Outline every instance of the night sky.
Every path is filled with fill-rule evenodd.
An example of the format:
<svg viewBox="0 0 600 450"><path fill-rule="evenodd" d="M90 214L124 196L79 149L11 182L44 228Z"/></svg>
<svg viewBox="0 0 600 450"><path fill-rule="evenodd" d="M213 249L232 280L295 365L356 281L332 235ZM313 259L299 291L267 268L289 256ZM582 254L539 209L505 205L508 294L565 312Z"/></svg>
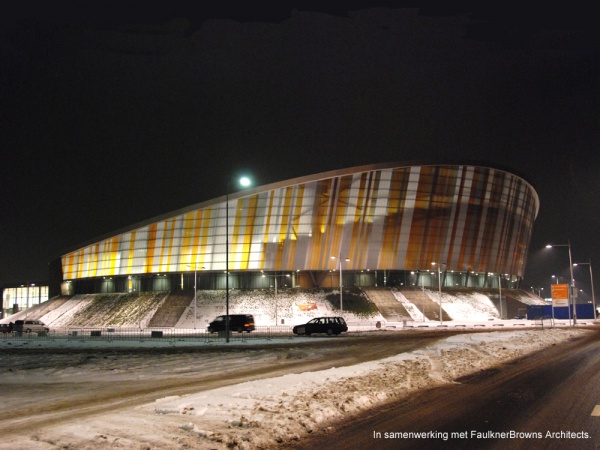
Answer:
<svg viewBox="0 0 600 450"><path fill-rule="evenodd" d="M243 169L252 174L256 185L352 166L394 161L475 162L506 168L524 177L538 191L541 201L523 287L549 288L552 274L568 276L567 248L543 249L546 243L571 244L574 262L593 262L600 270L600 154L600 35L594 3L563 2L537 9L538 2L450 2L452 7L440 7L432 2L215 2L220 6L201 6L208 2L132 2L58 1L3 2L0 8L0 142L2 153L0 168L0 284L47 280L49 262L77 245L134 223L225 194L227 182ZM575 269L577 285L589 293L589 267Z"/></svg>

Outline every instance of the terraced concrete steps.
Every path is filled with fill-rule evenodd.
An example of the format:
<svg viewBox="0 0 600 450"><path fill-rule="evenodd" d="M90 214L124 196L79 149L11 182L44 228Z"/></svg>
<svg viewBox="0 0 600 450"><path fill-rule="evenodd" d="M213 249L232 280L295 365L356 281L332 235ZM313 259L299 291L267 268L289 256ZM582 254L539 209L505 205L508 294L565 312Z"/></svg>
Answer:
<svg viewBox="0 0 600 450"><path fill-rule="evenodd" d="M182 316L188 306L192 303L194 296L194 291L178 291L176 292L171 292L163 302L151 319L148 324L148 327L174 327Z"/></svg>
<svg viewBox="0 0 600 450"><path fill-rule="evenodd" d="M402 304L396 298L389 288L362 288L372 302L375 303L381 314L387 321L400 322L403 320L411 320L411 316Z"/></svg>
<svg viewBox="0 0 600 450"><path fill-rule="evenodd" d="M440 320L439 314L440 314L440 304L432 301L428 295L418 288L412 289L408 288L399 290L405 298L418 308L425 316L428 320ZM446 312L446 311L442 309L442 317L443 321L451 321L452 319Z"/></svg>

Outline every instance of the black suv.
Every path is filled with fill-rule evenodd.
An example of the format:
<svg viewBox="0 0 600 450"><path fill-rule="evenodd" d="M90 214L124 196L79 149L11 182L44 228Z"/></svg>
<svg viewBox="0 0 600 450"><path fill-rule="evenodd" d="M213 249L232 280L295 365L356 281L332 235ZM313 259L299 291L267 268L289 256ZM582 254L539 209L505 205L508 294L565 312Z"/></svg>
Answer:
<svg viewBox="0 0 600 450"><path fill-rule="evenodd" d="M348 328L344 318L340 317L319 317L311 320L307 323L302 325L298 325L293 328L293 333L297 335L304 335L309 336L314 333L325 333L329 335L338 335L342 332L346 332Z"/></svg>
<svg viewBox="0 0 600 450"><path fill-rule="evenodd" d="M229 331L236 331L240 333L245 332L250 332L255 330L254 320L253 315L243 314L237 314L233 315L229 315ZM208 326L206 330L210 333L222 331L226 331L226 315L216 317Z"/></svg>

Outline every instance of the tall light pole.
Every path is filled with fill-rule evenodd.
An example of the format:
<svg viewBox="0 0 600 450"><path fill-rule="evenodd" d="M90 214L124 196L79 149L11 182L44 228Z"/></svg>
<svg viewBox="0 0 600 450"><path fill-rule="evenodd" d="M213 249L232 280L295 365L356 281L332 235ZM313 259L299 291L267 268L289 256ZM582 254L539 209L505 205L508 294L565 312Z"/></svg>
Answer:
<svg viewBox="0 0 600 450"><path fill-rule="evenodd" d="M226 315L225 319L226 343L229 343L230 339L229 307L229 192L230 182L228 182L226 189L226 203L225 207L226 211L226 249L225 247L226 255L226 266L225 270L226 278ZM243 188L251 186L251 180L247 177L243 176L238 181Z"/></svg>
<svg viewBox="0 0 600 450"><path fill-rule="evenodd" d="M197 266L195 262L194 267L194 272L195 276L194 281L194 329L196 329L197 312L196 307L197 309Z"/></svg>
<svg viewBox="0 0 600 450"><path fill-rule="evenodd" d="M572 313L572 325L574 326L576 323L576 309L575 296L573 295L574 285L573 267L570 241L569 239L567 244L550 244L546 245L546 248L561 247L568 247L569 257L569 263L571 283L570 288L568 293L571 305L573 310ZM569 316L571 319L571 313L569 310Z"/></svg>
<svg viewBox="0 0 600 450"><path fill-rule="evenodd" d="M342 265L341 250L340 253L337 258L339 263L339 277L340 299L340 311L343 312L343 296L342 292L343 284L343 279L342 275L343 275ZM336 259L336 256L332 256L329 258L333 259ZM351 260L348 258L345 258L346 263L347 262Z"/></svg>
<svg viewBox="0 0 600 450"><path fill-rule="evenodd" d="M441 281L442 265L445 266L445 264L443 263L439 263L434 262L430 263L433 265L437 265L438 277L438 284L439 300L440 306L439 304L440 311L439 316L440 314L440 325L443 325L443 318L442 313L443 315L442 304L441 285Z"/></svg>
<svg viewBox="0 0 600 450"><path fill-rule="evenodd" d="M499 294L500 312L500 318L503 319L502 297L502 288L501 284L502 276L500 275L498 275L499 285Z"/></svg>
<svg viewBox="0 0 600 450"><path fill-rule="evenodd" d="M574 263L573 266L584 265L589 265L590 275L591 286L592 296L592 301L594 313L594 319L598 318L597 317L597 314L595 296L594 291L593 274L592 269L591 258L588 263Z"/></svg>
<svg viewBox="0 0 600 450"><path fill-rule="evenodd" d="M194 263L194 315L194 329L196 329L197 311L197 263ZM191 265L187 265L188 268L191 268ZM202 270L204 270L204 267L202 267Z"/></svg>
<svg viewBox="0 0 600 450"><path fill-rule="evenodd" d="M552 324L554 325L555 316L554 305L554 300L552 297L552 280L551 281L550 291L551 301L552 320ZM558 284L559 280L558 281L558 276L552 275L552 279L555 279L556 279L556 283L554 284Z"/></svg>
<svg viewBox="0 0 600 450"><path fill-rule="evenodd" d="M284 277L291 278L290 274L285 274L277 275L279 274L271 275L266 275L263 271L262 276L263 277L273 277L274 279L275 295L275 324L277 327L278 323L278 286L277 277Z"/></svg>

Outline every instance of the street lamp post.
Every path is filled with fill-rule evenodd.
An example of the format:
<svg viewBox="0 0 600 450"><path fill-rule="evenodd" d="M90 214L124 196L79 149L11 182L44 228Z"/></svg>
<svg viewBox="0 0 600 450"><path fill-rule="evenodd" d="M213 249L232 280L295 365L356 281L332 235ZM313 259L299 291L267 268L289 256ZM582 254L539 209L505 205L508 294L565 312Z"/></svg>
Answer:
<svg viewBox="0 0 600 450"><path fill-rule="evenodd" d="M290 278L290 274L272 275L266 275L263 271L262 277L266 277L270 276L274 278L275 298L275 324L277 327L278 323L278 286L277 277L282 276L280 277L285 277Z"/></svg>
<svg viewBox="0 0 600 450"><path fill-rule="evenodd" d="M594 313L594 319L598 318L597 317L597 314L595 296L594 289L593 276L591 260L587 263L576 263L572 264L575 266L582 265L589 265L590 275L591 286L592 296L592 301Z"/></svg>
<svg viewBox="0 0 600 450"><path fill-rule="evenodd" d="M572 306L572 315L570 311L569 312L570 320L572 316L572 319L572 326L576 325L577 316L576 313L576 309L575 296L573 295L574 283L573 268L572 255L570 241L569 239L567 244L548 244L545 248L560 247L568 247L569 259L569 263L571 283L570 288L568 293L570 302Z"/></svg>
<svg viewBox="0 0 600 450"><path fill-rule="evenodd" d="M440 311L439 316L440 314L440 325L443 325L443 315L442 304L441 285L441 281L442 265L446 265L442 263L431 262L432 266L437 264L438 274L438 284L439 300L440 306L439 304Z"/></svg>
<svg viewBox="0 0 600 450"><path fill-rule="evenodd" d="M498 275L499 285L499 295L500 313L500 318L503 319L502 297L502 288L501 284L502 276L500 275Z"/></svg>
<svg viewBox="0 0 600 450"><path fill-rule="evenodd" d="M194 268L194 272L195 276L194 281L194 330L196 330L197 310L197 267L195 263Z"/></svg>
<svg viewBox="0 0 600 450"><path fill-rule="evenodd" d="M230 339L229 305L229 192L230 182L228 182L226 189L226 203L225 207L226 211L226 246L225 250L226 254L226 266L225 270L226 280L226 314L225 321L226 343L229 343ZM251 180L247 177L241 177L239 180L239 184L243 187L247 187L251 185Z"/></svg>
<svg viewBox="0 0 600 450"><path fill-rule="evenodd" d="M550 291L551 299L551 303L552 319L552 323L554 327L555 316L554 305L554 300L552 297L552 280L551 282ZM552 275L552 278L557 280L555 284L558 284L558 277L554 275Z"/></svg>
<svg viewBox="0 0 600 450"><path fill-rule="evenodd" d="M277 275L274 276L275 297L275 326L279 325L278 324L278 299L277 280Z"/></svg>
<svg viewBox="0 0 600 450"><path fill-rule="evenodd" d="M197 327L196 325L197 317L197 263L194 263L194 301L193 299L194 305L194 329L198 328ZM188 268L191 268L191 265L187 265ZM204 270L204 267L201 268Z"/></svg>
<svg viewBox="0 0 600 450"><path fill-rule="evenodd" d="M340 311L343 312L343 296L342 292L343 284L343 279L342 264L341 251L337 258L339 262L339 278L340 298ZM351 260L348 258L345 258L346 263L347 262ZM336 257L331 255L331 259L336 259Z"/></svg>

